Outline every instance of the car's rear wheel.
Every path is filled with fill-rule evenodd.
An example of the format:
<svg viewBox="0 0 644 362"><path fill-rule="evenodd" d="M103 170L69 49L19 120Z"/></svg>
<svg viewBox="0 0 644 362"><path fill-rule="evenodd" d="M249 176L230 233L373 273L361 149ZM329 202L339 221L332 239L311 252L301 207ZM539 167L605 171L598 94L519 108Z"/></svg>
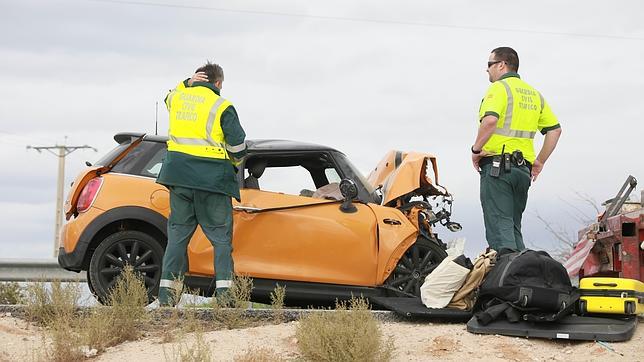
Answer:
<svg viewBox="0 0 644 362"><path fill-rule="evenodd" d="M390 295L395 296L420 297L420 288L424 281L426 276L430 274L440 263L447 255L445 251L441 246L422 237L420 237L416 242L407 249L398 262L394 270L384 283Z"/></svg>
<svg viewBox="0 0 644 362"><path fill-rule="evenodd" d="M161 274L162 262L164 251L160 244L151 236L143 232L130 230L118 232L109 236L102 241L93 254L90 263L88 274L88 283L91 290L101 303L106 303L110 291L127 265L132 266L133 270L143 279L148 292L148 297L150 301L158 294L158 287Z"/></svg>

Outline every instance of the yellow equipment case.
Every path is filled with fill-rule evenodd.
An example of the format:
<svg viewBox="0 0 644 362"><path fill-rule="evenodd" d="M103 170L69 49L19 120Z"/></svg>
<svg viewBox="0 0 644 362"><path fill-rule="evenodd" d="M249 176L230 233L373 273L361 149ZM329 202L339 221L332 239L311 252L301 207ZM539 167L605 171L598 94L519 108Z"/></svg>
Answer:
<svg viewBox="0 0 644 362"><path fill-rule="evenodd" d="M580 298L579 305L581 314L594 313L631 315L644 313L644 283L638 280L620 278L598 277L581 278L580 285Z"/></svg>

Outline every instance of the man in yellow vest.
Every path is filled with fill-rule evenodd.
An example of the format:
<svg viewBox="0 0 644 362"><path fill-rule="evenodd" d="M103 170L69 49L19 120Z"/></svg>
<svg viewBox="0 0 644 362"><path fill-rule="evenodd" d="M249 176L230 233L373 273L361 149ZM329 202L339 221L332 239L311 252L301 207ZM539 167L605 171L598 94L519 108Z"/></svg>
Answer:
<svg viewBox="0 0 644 362"><path fill-rule="evenodd" d="M476 139L471 148L473 166L480 174L480 195L486 231L486 238L490 247L498 251L503 248L518 250L525 249L521 229L522 214L526 207L528 191L532 181L536 181L546 162L556 146L561 133L560 124L542 95L520 78L518 73L519 59L516 51L508 47L501 47L493 50L489 57L487 68L491 84L480 105L479 116L480 123ZM533 139L538 130L546 137L538 155L534 152Z"/></svg>
<svg viewBox="0 0 644 362"><path fill-rule="evenodd" d="M236 175L236 166L246 153L245 136L235 109L230 102L220 96L224 75L220 65L209 63L197 69L197 73L192 79L181 82L166 98L165 102L169 112L169 130L168 151L156 182L168 187L170 194L170 214L168 222L168 239L164 257L159 293L160 305L175 305L180 289L176 282L182 279L188 268L187 247L198 224L215 249L216 295L222 295L231 287L234 268L232 257L232 198L240 199L239 186Z"/></svg>

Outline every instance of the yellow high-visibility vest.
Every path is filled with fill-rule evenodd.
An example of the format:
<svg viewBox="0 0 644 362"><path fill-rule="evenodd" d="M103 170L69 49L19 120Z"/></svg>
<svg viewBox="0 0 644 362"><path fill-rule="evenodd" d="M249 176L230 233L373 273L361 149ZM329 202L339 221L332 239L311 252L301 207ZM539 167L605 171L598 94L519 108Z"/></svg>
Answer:
<svg viewBox="0 0 644 362"><path fill-rule="evenodd" d="M483 147L484 151L493 154L501 154L504 145L506 154L516 150L521 150L525 159L532 163L536 157L533 144L534 137L537 132L558 125L558 120L543 97L539 92L517 76L510 76L494 82L488 90L481 104L479 115L479 120L490 114L498 117L497 125L493 134Z"/></svg>
<svg viewBox="0 0 644 362"><path fill-rule="evenodd" d="M195 156L219 159L230 159L226 150L226 145L223 131L221 127L221 115L232 103L218 95L208 88L203 86L187 87L182 82L166 97L166 105L169 111L169 130L168 151L180 152Z"/></svg>

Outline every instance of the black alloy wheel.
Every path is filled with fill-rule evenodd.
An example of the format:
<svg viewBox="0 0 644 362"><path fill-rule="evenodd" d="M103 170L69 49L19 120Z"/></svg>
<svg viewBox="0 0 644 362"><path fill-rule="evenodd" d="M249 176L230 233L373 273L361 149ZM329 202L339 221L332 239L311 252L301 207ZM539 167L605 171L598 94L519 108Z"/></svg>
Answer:
<svg viewBox="0 0 644 362"><path fill-rule="evenodd" d="M110 290L114 286L126 265L132 266L133 270L143 279L148 292L148 298L151 302L158 293L158 287L161 275L162 262L164 251L160 244L151 236L143 232L130 230L118 232L107 237L100 243L92 256L88 272L88 283L90 289L101 303L106 304Z"/></svg>
<svg viewBox="0 0 644 362"><path fill-rule="evenodd" d="M420 297L420 287L424 283L425 277L433 271L447 255L445 251L441 246L422 237L420 237L413 245L409 247L398 262L394 270L385 282L385 286L391 296L404 297Z"/></svg>

